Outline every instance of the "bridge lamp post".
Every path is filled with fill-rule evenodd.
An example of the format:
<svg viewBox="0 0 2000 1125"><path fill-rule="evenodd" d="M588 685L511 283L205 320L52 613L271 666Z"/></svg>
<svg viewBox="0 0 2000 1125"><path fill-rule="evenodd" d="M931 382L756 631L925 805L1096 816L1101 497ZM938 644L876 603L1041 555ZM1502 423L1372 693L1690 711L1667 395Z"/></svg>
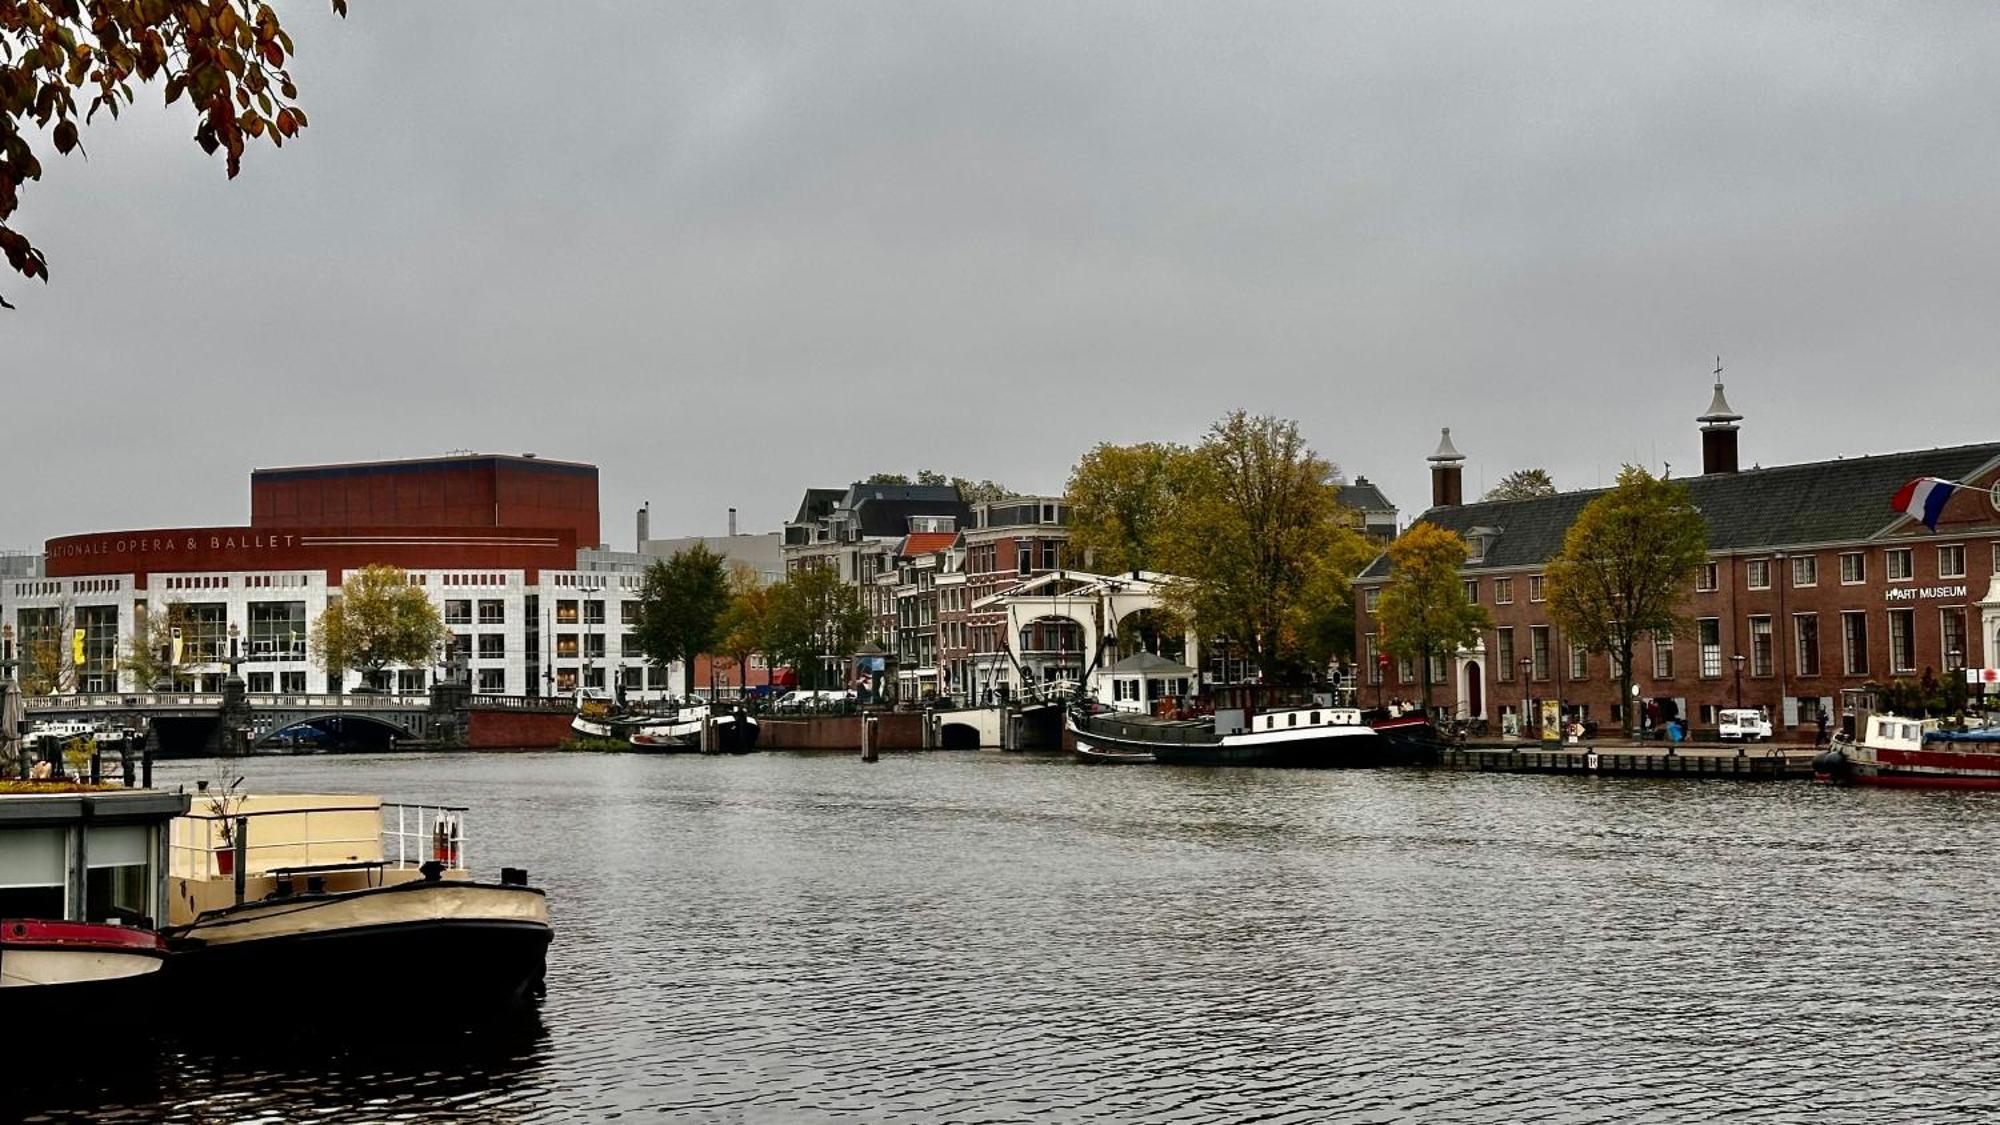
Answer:
<svg viewBox="0 0 2000 1125"><path fill-rule="evenodd" d="M1743 705L1742 701L1741 680L1743 668L1746 660L1745 654L1737 653L1732 655L1731 660L1734 667L1735 693L1735 708L1741 710Z"/></svg>
<svg viewBox="0 0 2000 1125"><path fill-rule="evenodd" d="M1532 689L1531 682L1534 661L1532 656L1522 656L1519 661L1523 693L1521 717L1517 729L1517 735L1524 738L1529 728L1529 715Z"/></svg>

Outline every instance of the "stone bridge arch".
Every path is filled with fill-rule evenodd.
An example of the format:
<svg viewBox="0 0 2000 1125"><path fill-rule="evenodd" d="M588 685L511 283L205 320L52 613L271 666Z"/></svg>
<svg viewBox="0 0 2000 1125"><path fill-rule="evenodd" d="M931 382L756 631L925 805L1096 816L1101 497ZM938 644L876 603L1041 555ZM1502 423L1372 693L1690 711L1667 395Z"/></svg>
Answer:
<svg viewBox="0 0 2000 1125"><path fill-rule="evenodd" d="M272 716L268 728L258 723L259 732L251 742L251 748L266 748L283 744L286 740L282 736L310 729L317 730L339 739L344 745L392 747L395 743L421 741L427 733L426 713L414 713L394 717L358 710Z"/></svg>

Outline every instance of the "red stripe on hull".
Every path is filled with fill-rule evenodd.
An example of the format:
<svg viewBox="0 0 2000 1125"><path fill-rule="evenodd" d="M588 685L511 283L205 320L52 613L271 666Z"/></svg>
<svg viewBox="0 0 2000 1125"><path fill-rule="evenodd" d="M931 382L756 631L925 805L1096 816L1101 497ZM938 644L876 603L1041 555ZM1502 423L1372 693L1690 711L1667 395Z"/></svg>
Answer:
<svg viewBox="0 0 2000 1125"><path fill-rule="evenodd" d="M1876 760L1885 766L1917 767L1948 770L1969 770L1990 771L2000 776L2000 754L1952 752L1922 750L1916 751L1892 749L1880 749L1875 751Z"/></svg>

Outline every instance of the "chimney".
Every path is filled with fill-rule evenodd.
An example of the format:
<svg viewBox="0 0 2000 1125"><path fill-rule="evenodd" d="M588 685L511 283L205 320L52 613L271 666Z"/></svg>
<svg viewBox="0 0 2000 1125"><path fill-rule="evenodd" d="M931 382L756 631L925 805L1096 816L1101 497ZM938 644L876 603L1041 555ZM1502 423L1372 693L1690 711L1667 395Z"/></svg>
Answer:
<svg viewBox="0 0 2000 1125"><path fill-rule="evenodd" d="M734 538L737 534L737 509L731 506L728 510L728 535Z"/></svg>
<svg viewBox="0 0 2000 1125"><path fill-rule="evenodd" d="M1454 507L1462 504L1462 469L1464 457L1451 443L1449 427L1444 427L1439 447L1428 459L1431 466L1432 484L1432 507Z"/></svg>
<svg viewBox="0 0 2000 1125"><path fill-rule="evenodd" d="M1743 417L1731 409L1725 398L1723 384L1719 379L1714 383L1712 400L1706 413L1698 417L1702 436L1703 474L1736 473L1739 469L1737 422ZM1721 368L1718 361L1718 376Z"/></svg>
<svg viewBox="0 0 2000 1125"><path fill-rule="evenodd" d="M647 501L636 513L636 536L637 542L634 551L643 553L645 544L649 537L649 519L650 501Z"/></svg>

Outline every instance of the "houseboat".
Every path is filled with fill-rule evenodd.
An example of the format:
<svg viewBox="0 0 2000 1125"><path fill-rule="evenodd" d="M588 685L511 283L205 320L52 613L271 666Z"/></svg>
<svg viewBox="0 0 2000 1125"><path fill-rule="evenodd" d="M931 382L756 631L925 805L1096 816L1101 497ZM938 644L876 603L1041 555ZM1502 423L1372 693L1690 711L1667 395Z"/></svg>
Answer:
<svg viewBox="0 0 2000 1125"><path fill-rule="evenodd" d="M1839 741L1815 761L1815 776L1822 781L1880 785L1963 788L2000 789L2000 728L1945 730L1939 720L1866 713L1859 738Z"/></svg>
<svg viewBox="0 0 2000 1125"><path fill-rule="evenodd" d="M630 744L636 749L654 752L694 752L702 749L702 731L705 724L712 725L712 751L719 753L746 753L756 748L759 732L757 720L740 706L727 710L701 705L681 707L677 713L665 718L656 718L638 727L629 737Z"/></svg>
<svg viewBox="0 0 2000 1125"><path fill-rule="evenodd" d="M469 872L465 808L394 804L364 795L249 795L225 791L197 796L194 810L173 821L169 850L168 937L172 982L193 991L214 988L331 1017L377 1011L386 1003L448 1019L529 1004L542 990L552 930L545 896L519 869L503 868L496 883L473 880Z"/></svg>
<svg viewBox="0 0 2000 1125"><path fill-rule="evenodd" d="M163 914L167 892L164 855L169 823L189 807L186 795L137 789L123 790L58 781L50 782L0 782L0 1023L39 1042L62 1042L135 1019L143 1024L155 1005L168 948L153 924Z"/></svg>
<svg viewBox="0 0 2000 1125"><path fill-rule="evenodd" d="M1069 725L1079 756L1089 759L1125 758L1148 753L1156 763L1173 765L1344 768L1424 763L1425 752L1384 737L1370 726L1356 708L1304 704L1246 715L1238 725L1219 724L1215 719L1181 720L1129 715L1071 715Z"/></svg>

